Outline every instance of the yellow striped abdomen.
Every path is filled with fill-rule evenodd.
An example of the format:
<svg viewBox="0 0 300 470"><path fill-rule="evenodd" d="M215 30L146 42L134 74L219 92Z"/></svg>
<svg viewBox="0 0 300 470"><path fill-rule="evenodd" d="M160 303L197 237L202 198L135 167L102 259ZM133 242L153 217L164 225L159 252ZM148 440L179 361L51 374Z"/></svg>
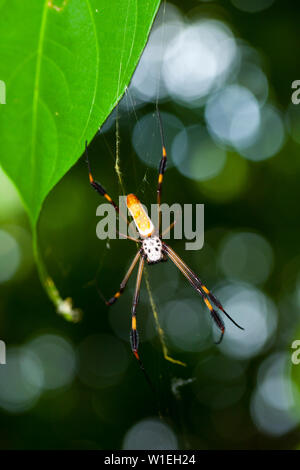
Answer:
<svg viewBox="0 0 300 470"><path fill-rule="evenodd" d="M137 228L139 232L142 237L146 237L151 236L154 231L154 226L151 220L147 214L138 198L133 194L129 194L127 197L127 206L130 213L133 218Z"/></svg>

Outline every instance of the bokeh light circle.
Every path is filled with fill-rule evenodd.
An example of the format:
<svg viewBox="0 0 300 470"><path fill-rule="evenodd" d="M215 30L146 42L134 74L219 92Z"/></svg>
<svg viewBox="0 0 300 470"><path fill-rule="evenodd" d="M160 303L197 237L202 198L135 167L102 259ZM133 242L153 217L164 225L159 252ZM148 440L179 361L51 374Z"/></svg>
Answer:
<svg viewBox="0 0 300 470"><path fill-rule="evenodd" d="M162 68L162 76L169 92L173 99L185 102L188 105L194 106L198 100L207 95L216 84L220 85L227 77L229 73L233 68L236 57L237 50L234 38L229 28L223 23L219 21L206 19L194 23L186 27L170 41L166 50L165 57Z"/></svg>
<svg viewBox="0 0 300 470"><path fill-rule="evenodd" d="M174 450L178 449L178 445L176 436L170 426L155 419L146 419L139 422L132 427L125 435L123 443L123 450Z"/></svg>
<svg viewBox="0 0 300 470"><path fill-rule="evenodd" d="M285 140L285 131L282 118L279 112L271 105L265 105L261 110L261 120L259 128L251 143L246 147L237 142L236 143L236 148L240 153L241 155L250 160L255 161L259 161L267 159L273 156L281 150Z"/></svg>
<svg viewBox="0 0 300 470"><path fill-rule="evenodd" d="M274 2L274 0L231 0L231 1L234 6L242 11L250 13L256 13L264 10L270 7Z"/></svg>
<svg viewBox="0 0 300 470"><path fill-rule="evenodd" d="M199 301L188 298L169 302L163 306L162 310L164 317L164 322L165 330L174 345L179 348L186 351L201 351L210 346L210 331L211 331L209 319L205 312L201 312L199 306Z"/></svg>
<svg viewBox="0 0 300 470"><path fill-rule="evenodd" d="M226 312L238 323L245 329L243 330L238 329L230 320L223 316L225 322L226 330L223 341L220 346L221 351L225 354L229 356L241 359L248 359L262 352L269 343L275 331L277 324L277 311L275 306L271 300L263 293L258 289L245 283L235 283L231 282L219 288L215 289L216 296L221 300Z"/></svg>
<svg viewBox="0 0 300 470"><path fill-rule="evenodd" d="M21 201L20 197L15 187L7 176L0 167L0 198L1 202L0 209L0 219L5 218L8 216L17 215L20 213L24 212L24 208Z"/></svg>
<svg viewBox="0 0 300 470"><path fill-rule="evenodd" d="M0 283L10 280L14 275L18 269L20 264L21 256L19 245L13 236L7 232L1 229L0 232Z"/></svg>
<svg viewBox="0 0 300 470"><path fill-rule="evenodd" d="M180 10L170 3L165 3L164 9L160 9L156 18L147 44L144 50L131 82L130 89L133 93L135 101L137 99L138 103L153 101L157 99L163 99L167 97L168 93L167 87L162 79L162 69L165 58L166 46L184 30L184 22Z"/></svg>
<svg viewBox="0 0 300 470"><path fill-rule="evenodd" d="M42 392L44 377L43 368L38 356L26 348L21 347L19 348L8 348L6 356L6 364L0 367L0 407L11 413L21 413L33 407L36 403Z"/></svg>
<svg viewBox="0 0 300 470"><path fill-rule="evenodd" d="M258 101L260 105L263 105L266 101L268 97L269 87L267 78L260 67L256 64L248 61L244 61L241 66L237 79L238 83L252 92L255 97Z"/></svg>
<svg viewBox="0 0 300 470"><path fill-rule="evenodd" d="M52 334L42 334L27 343L26 347L36 355L40 359L43 369L44 378L43 383L43 388L46 390L53 390L61 388L71 383L75 376L76 368L76 359L75 352L71 343L61 336Z"/></svg>
<svg viewBox="0 0 300 470"><path fill-rule="evenodd" d="M242 232L227 235L221 244L219 261L221 269L228 278L249 282L255 284L260 284L267 280L270 274L273 264L273 254L271 246L263 236L254 233Z"/></svg>
<svg viewBox="0 0 300 470"><path fill-rule="evenodd" d="M300 418L299 413L296 413L293 390L293 384L288 374L288 364L291 358L286 353L280 352L276 352L267 358L260 366L258 375L257 386L252 396L251 405L251 412L252 418L258 428L265 433L275 436L280 436L285 434L292 430L299 424Z"/></svg>
<svg viewBox="0 0 300 470"><path fill-rule="evenodd" d="M243 192L247 189L248 173L248 162L237 154L228 153L227 156L226 163L223 169L217 176L212 179L200 182L199 184L201 191L205 196L208 199L218 202L227 202L237 198ZM234 178L231 177L234 172Z"/></svg>
<svg viewBox="0 0 300 470"><path fill-rule="evenodd" d="M158 120L156 113L149 113L138 120L134 127L132 135L132 142L135 150L139 158L148 166L155 168L157 168L159 163L159 157L162 152L162 145ZM173 140L178 133L184 129L183 123L175 116L169 113L161 112L161 116L164 130L165 144L168 149L171 148ZM172 167L172 154L170 154L168 160L168 168Z"/></svg>
<svg viewBox="0 0 300 470"><path fill-rule="evenodd" d="M241 148L247 147L252 141L260 126L260 108L257 100L251 91L244 87L233 83L210 97L207 103L205 111L205 116L209 132L219 141L228 145Z"/></svg>
<svg viewBox="0 0 300 470"><path fill-rule="evenodd" d="M226 151L223 149L217 146L208 134L205 128L199 125L193 125L179 132L175 138L172 145L171 151L174 163L179 171L186 177L200 181L204 181L213 178L221 172L226 162Z"/></svg>

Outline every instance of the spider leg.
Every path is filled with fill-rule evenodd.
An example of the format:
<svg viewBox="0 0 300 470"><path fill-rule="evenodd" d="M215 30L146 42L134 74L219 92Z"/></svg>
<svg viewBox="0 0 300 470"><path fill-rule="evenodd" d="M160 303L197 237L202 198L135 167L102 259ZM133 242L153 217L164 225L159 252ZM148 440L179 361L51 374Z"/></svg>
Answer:
<svg viewBox="0 0 300 470"><path fill-rule="evenodd" d="M209 310L212 318L217 326L221 332L221 336L219 340L216 344L220 344L223 338L225 331L225 327L224 323L222 319L218 313L214 308L211 303L207 293L203 289L203 284L199 282L200 280L171 248L164 243L163 246L165 252L171 260L187 279L192 287L200 294L205 304ZM241 327L234 322L237 326Z"/></svg>
<svg viewBox="0 0 300 470"><path fill-rule="evenodd" d="M158 182L157 193L158 218L158 234L160 230L160 225L161 213L160 209L161 199L162 184L165 170L166 169L167 161L167 156L164 137L163 130L162 121L158 106L157 107L157 113L162 145L162 157L160 161L159 168Z"/></svg>
<svg viewBox="0 0 300 470"><path fill-rule="evenodd" d="M144 267L144 257L141 257L140 259L137 277L135 290L132 307L132 325L130 337L131 341L131 345L132 351L137 360L140 362L140 359L138 353L138 348L139 340L137 328L136 315L136 311L139 299L141 282L143 269Z"/></svg>
<svg viewBox="0 0 300 470"><path fill-rule="evenodd" d="M216 296L209 291L203 284L202 287L205 291L209 297L212 302L220 309L235 326L242 330L244 330L244 328L235 321L224 309L220 302L216 297Z"/></svg>
<svg viewBox="0 0 300 470"><path fill-rule="evenodd" d="M88 158L87 141L85 143L85 153L86 159L88 166L89 176L89 180L92 187L101 195L105 197L108 202L112 204L115 210L119 213L119 209L115 202L113 201L101 184L94 180L93 176L92 175L90 163Z"/></svg>
<svg viewBox="0 0 300 470"><path fill-rule="evenodd" d="M215 341L216 346L217 345L221 344L222 341L224 336L225 330L225 326L223 321L219 314L213 309L211 310L210 308L210 313L215 323L218 327L220 329L221 333L220 337L218 341Z"/></svg>
<svg viewBox="0 0 300 470"><path fill-rule="evenodd" d="M142 243L142 240L138 239L139 238L134 238L116 230L116 231L120 237L120 238L124 238L132 241L136 243Z"/></svg>
<svg viewBox="0 0 300 470"><path fill-rule="evenodd" d="M169 227L168 227L163 231L161 235L161 239L163 239L166 234L170 232L175 225L177 221L176 220L170 224Z"/></svg>
<svg viewBox="0 0 300 470"><path fill-rule="evenodd" d="M143 372L148 383L153 391L155 392L153 385L146 371L138 353L139 339L137 328L136 315L136 311L139 299L141 282L144 265L144 257L141 255L140 259L137 277L135 291L133 299L132 309L131 314L132 312L132 323L130 336L131 344L131 348L134 355L138 362L140 367Z"/></svg>
<svg viewBox="0 0 300 470"><path fill-rule="evenodd" d="M115 210L126 222L128 224L127 216L126 218L121 212L120 214L119 208L117 205L108 194L101 184L94 180L91 170L90 162L89 162L87 146L87 140L85 143L85 153L86 159L88 166L89 176L89 180L91 185L100 195L104 196L107 201L113 206Z"/></svg>
<svg viewBox="0 0 300 470"><path fill-rule="evenodd" d="M217 307L230 319L232 323L240 329L243 330L245 329L241 326L226 312L221 303L214 294L211 293L207 287L203 284L201 280L187 265L175 252L172 248L164 244L167 248L168 251L185 270L190 276L193 280L195 285L202 292L203 296L208 297L210 301L214 303L216 307Z"/></svg>
<svg viewBox="0 0 300 470"><path fill-rule="evenodd" d="M141 250L139 250L135 256L125 276L120 285L120 287L118 291L107 301L105 301L106 305L109 306L115 303L117 299L121 296L124 291L128 281L139 259L141 254Z"/></svg>

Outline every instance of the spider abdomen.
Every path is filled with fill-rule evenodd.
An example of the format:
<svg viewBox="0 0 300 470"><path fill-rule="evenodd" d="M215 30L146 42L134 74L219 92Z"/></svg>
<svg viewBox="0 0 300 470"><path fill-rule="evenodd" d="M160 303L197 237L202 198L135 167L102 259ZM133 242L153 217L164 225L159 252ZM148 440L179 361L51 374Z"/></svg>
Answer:
<svg viewBox="0 0 300 470"><path fill-rule="evenodd" d="M130 213L135 223L140 235L143 237L147 237L151 236L154 231L154 227L152 222L138 198L133 194L129 194L127 197L127 206Z"/></svg>
<svg viewBox="0 0 300 470"><path fill-rule="evenodd" d="M143 251L148 263L156 263L162 260L163 258L162 243L159 237L157 236L153 236L143 240L142 245L142 247Z"/></svg>

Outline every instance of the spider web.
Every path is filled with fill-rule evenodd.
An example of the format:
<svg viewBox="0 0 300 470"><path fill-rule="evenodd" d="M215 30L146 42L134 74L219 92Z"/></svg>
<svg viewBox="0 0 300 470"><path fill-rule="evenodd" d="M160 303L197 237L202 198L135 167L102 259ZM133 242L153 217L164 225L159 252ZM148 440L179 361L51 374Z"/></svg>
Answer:
<svg viewBox="0 0 300 470"><path fill-rule="evenodd" d="M166 342L164 332L159 322L158 311L153 295L147 268L145 265L143 274L145 279L150 304L155 323L156 328L161 345L163 353L165 359L175 364L186 366L186 364L171 357ZM121 167L120 137L119 118L119 112L117 106L116 117L116 148L115 167L114 167L123 195L126 194ZM130 89L127 89L126 93L129 100L130 100L135 121L138 123L138 116L135 107L134 100L132 99ZM166 0L164 0L162 6L163 14L162 12L163 19L161 49L160 54L162 57L164 44L164 29L165 7ZM159 85L161 78L161 70L160 68L158 79L156 85L156 105L158 108L159 100ZM142 179L144 185L147 181L147 170L146 170Z"/></svg>
<svg viewBox="0 0 300 470"><path fill-rule="evenodd" d="M174 375L174 365L166 367L167 362L180 366L186 366L185 363L177 359L173 358L169 350L165 334L160 322L159 315L159 309L154 297L151 285L150 278L147 266L144 266L143 276L148 296L148 301L154 320L155 327L160 345L161 353L156 354L155 362L157 373L156 378L151 377L157 384L157 377L162 385L166 374L169 385L169 390L164 390L163 386L156 386L158 390L156 398L159 418L163 419L168 415L173 421L175 420L181 424L184 430L184 412L180 403L182 398L181 393L183 387L193 382L196 378L190 377L186 379L178 378L179 371L177 366L176 377ZM126 115L130 122L130 127L132 130L134 124L139 125L139 111L136 106L129 87L126 91L125 98L129 104L126 110L123 105L121 111L118 104L115 110L115 147L114 151L106 144L114 164L114 171L122 194L126 196L126 170L123 169L122 144L120 122ZM142 179L134 170L134 190L137 194L151 191L152 199L156 192L157 176L155 180L148 178L149 172L149 165L144 169ZM160 54L163 55L164 43L164 20L165 16L166 0L164 0L161 6L162 12L162 32L161 49ZM101 262L96 274L96 278L100 274L110 246L109 240L105 248ZM154 104L154 108L159 105L159 86L161 71L159 71L159 76L156 85L156 99ZM170 391L176 402L176 407L169 404ZM136 155L132 159L132 167L135 171L135 163ZM160 155L158 155L157 170L159 162ZM160 138L159 134L153 138ZM102 133L102 137L106 140L105 136ZM153 112L155 120L155 108ZM150 150L148 153L150 161ZM162 365L161 357L164 360Z"/></svg>

